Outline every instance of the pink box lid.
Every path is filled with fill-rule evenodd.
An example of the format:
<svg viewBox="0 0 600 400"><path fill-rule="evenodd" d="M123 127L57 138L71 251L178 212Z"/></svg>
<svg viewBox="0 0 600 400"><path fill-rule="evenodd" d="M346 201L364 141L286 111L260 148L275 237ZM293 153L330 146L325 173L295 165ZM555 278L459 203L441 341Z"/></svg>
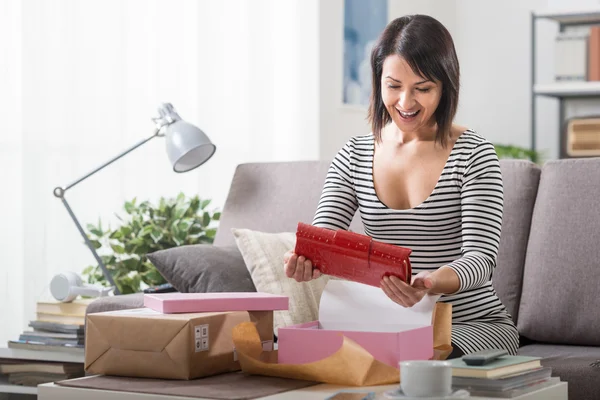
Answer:
<svg viewBox="0 0 600 400"><path fill-rule="evenodd" d="M251 311L288 310L289 304L289 297L259 292L240 292L236 293L228 292L215 292L213 293L174 293L152 294L144 294L144 306L163 313L184 313L207 312Z"/></svg>

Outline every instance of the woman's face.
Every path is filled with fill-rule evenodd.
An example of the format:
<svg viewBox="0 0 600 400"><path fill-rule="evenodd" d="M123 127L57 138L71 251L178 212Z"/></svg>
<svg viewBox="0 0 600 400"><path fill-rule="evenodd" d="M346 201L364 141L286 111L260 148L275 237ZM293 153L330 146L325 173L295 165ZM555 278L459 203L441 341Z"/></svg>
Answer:
<svg viewBox="0 0 600 400"><path fill-rule="evenodd" d="M403 132L418 132L425 128L429 128L435 123L433 117L441 98L442 88L441 82L428 80L419 75L415 74L407 62L398 55L389 55L384 62L381 81L382 87L382 99L386 108L397 127Z"/></svg>

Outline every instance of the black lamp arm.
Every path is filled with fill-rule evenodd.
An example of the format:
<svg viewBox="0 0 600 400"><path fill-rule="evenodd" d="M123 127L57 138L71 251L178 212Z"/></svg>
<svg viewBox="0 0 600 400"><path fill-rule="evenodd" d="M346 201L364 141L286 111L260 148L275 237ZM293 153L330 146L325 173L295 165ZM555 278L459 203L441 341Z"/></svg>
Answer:
<svg viewBox="0 0 600 400"><path fill-rule="evenodd" d="M56 197L60 198L67 211L72 219L84 240L100 267L105 278L114 289L114 294L119 296L120 292L112 276L96 251L93 245L89 239L65 198L66 191L78 184L134 150L156 137L161 136L160 132L160 128L157 128L152 136L142 140L118 155L65 187L56 187L53 192Z"/></svg>

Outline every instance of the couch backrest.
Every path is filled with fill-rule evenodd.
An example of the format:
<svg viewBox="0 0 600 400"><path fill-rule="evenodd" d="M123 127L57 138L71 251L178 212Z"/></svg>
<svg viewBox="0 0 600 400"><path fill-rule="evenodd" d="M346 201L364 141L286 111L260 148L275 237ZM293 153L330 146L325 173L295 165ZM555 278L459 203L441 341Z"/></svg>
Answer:
<svg viewBox="0 0 600 400"><path fill-rule="evenodd" d="M559 160L546 163L543 167L533 214L523 278L523 286L517 326L522 335L535 341L579 345L600 345L600 158Z"/></svg>
<svg viewBox="0 0 600 400"><path fill-rule="evenodd" d="M538 166L528 161L520 160L504 160L500 161L503 179L504 193L504 208L502 229L497 264L493 277L493 285L500 298L515 322L517 321L522 285L522 279L532 214L537 192L541 171Z"/></svg>
<svg viewBox="0 0 600 400"><path fill-rule="evenodd" d="M233 177L228 196L225 203L214 244L219 245L235 245L235 241L231 232L231 228L245 228L265 232L275 233L280 232L295 232L299 221L311 223L314 216L324 182L330 163L329 161L299 161L291 162L255 163L242 164L237 167ZM357 213L351 226L352 231L364 232Z"/></svg>

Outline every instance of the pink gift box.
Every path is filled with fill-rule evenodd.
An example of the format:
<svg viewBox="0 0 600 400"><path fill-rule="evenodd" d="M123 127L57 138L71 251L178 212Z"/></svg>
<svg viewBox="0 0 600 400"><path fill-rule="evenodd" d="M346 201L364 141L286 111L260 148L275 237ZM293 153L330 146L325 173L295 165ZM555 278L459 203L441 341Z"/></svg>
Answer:
<svg viewBox="0 0 600 400"><path fill-rule="evenodd" d="M287 296L283 296L257 292L248 292L230 293L221 292L217 293L178 293L144 294L144 306L164 314L179 313L216 312L241 311L257 311L288 310L289 300Z"/></svg>
<svg viewBox="0 0 600 400"><path fill-rule="evenodd" d="M317 361L332 355L339 350L342 345L344 336L352 340L369 352L376 360L396 368L401 360L427 360L433 358L433 328L431 321L433 309L439 296L431 296L424 298L421 302L409 309L399 306L388 299L381 289L354 282L329 280L321 297L319 312L319 320L298 325L278 328L278 362L282 364L303 364Z"/></svg>
<svg viewBox="0 0 600 400"><path fill-rule="evenodd" d="M350 330L333 330L323 329L318 320L304 324L278 328L278 362L284 364L303 364L317 361L332 355L342 347L343 335L354 341L366 350L377 360L397 368L400 361L411 360L425 360L433 358L433 326L415 327L396 327L397 331L386 332Z"/></svg>

